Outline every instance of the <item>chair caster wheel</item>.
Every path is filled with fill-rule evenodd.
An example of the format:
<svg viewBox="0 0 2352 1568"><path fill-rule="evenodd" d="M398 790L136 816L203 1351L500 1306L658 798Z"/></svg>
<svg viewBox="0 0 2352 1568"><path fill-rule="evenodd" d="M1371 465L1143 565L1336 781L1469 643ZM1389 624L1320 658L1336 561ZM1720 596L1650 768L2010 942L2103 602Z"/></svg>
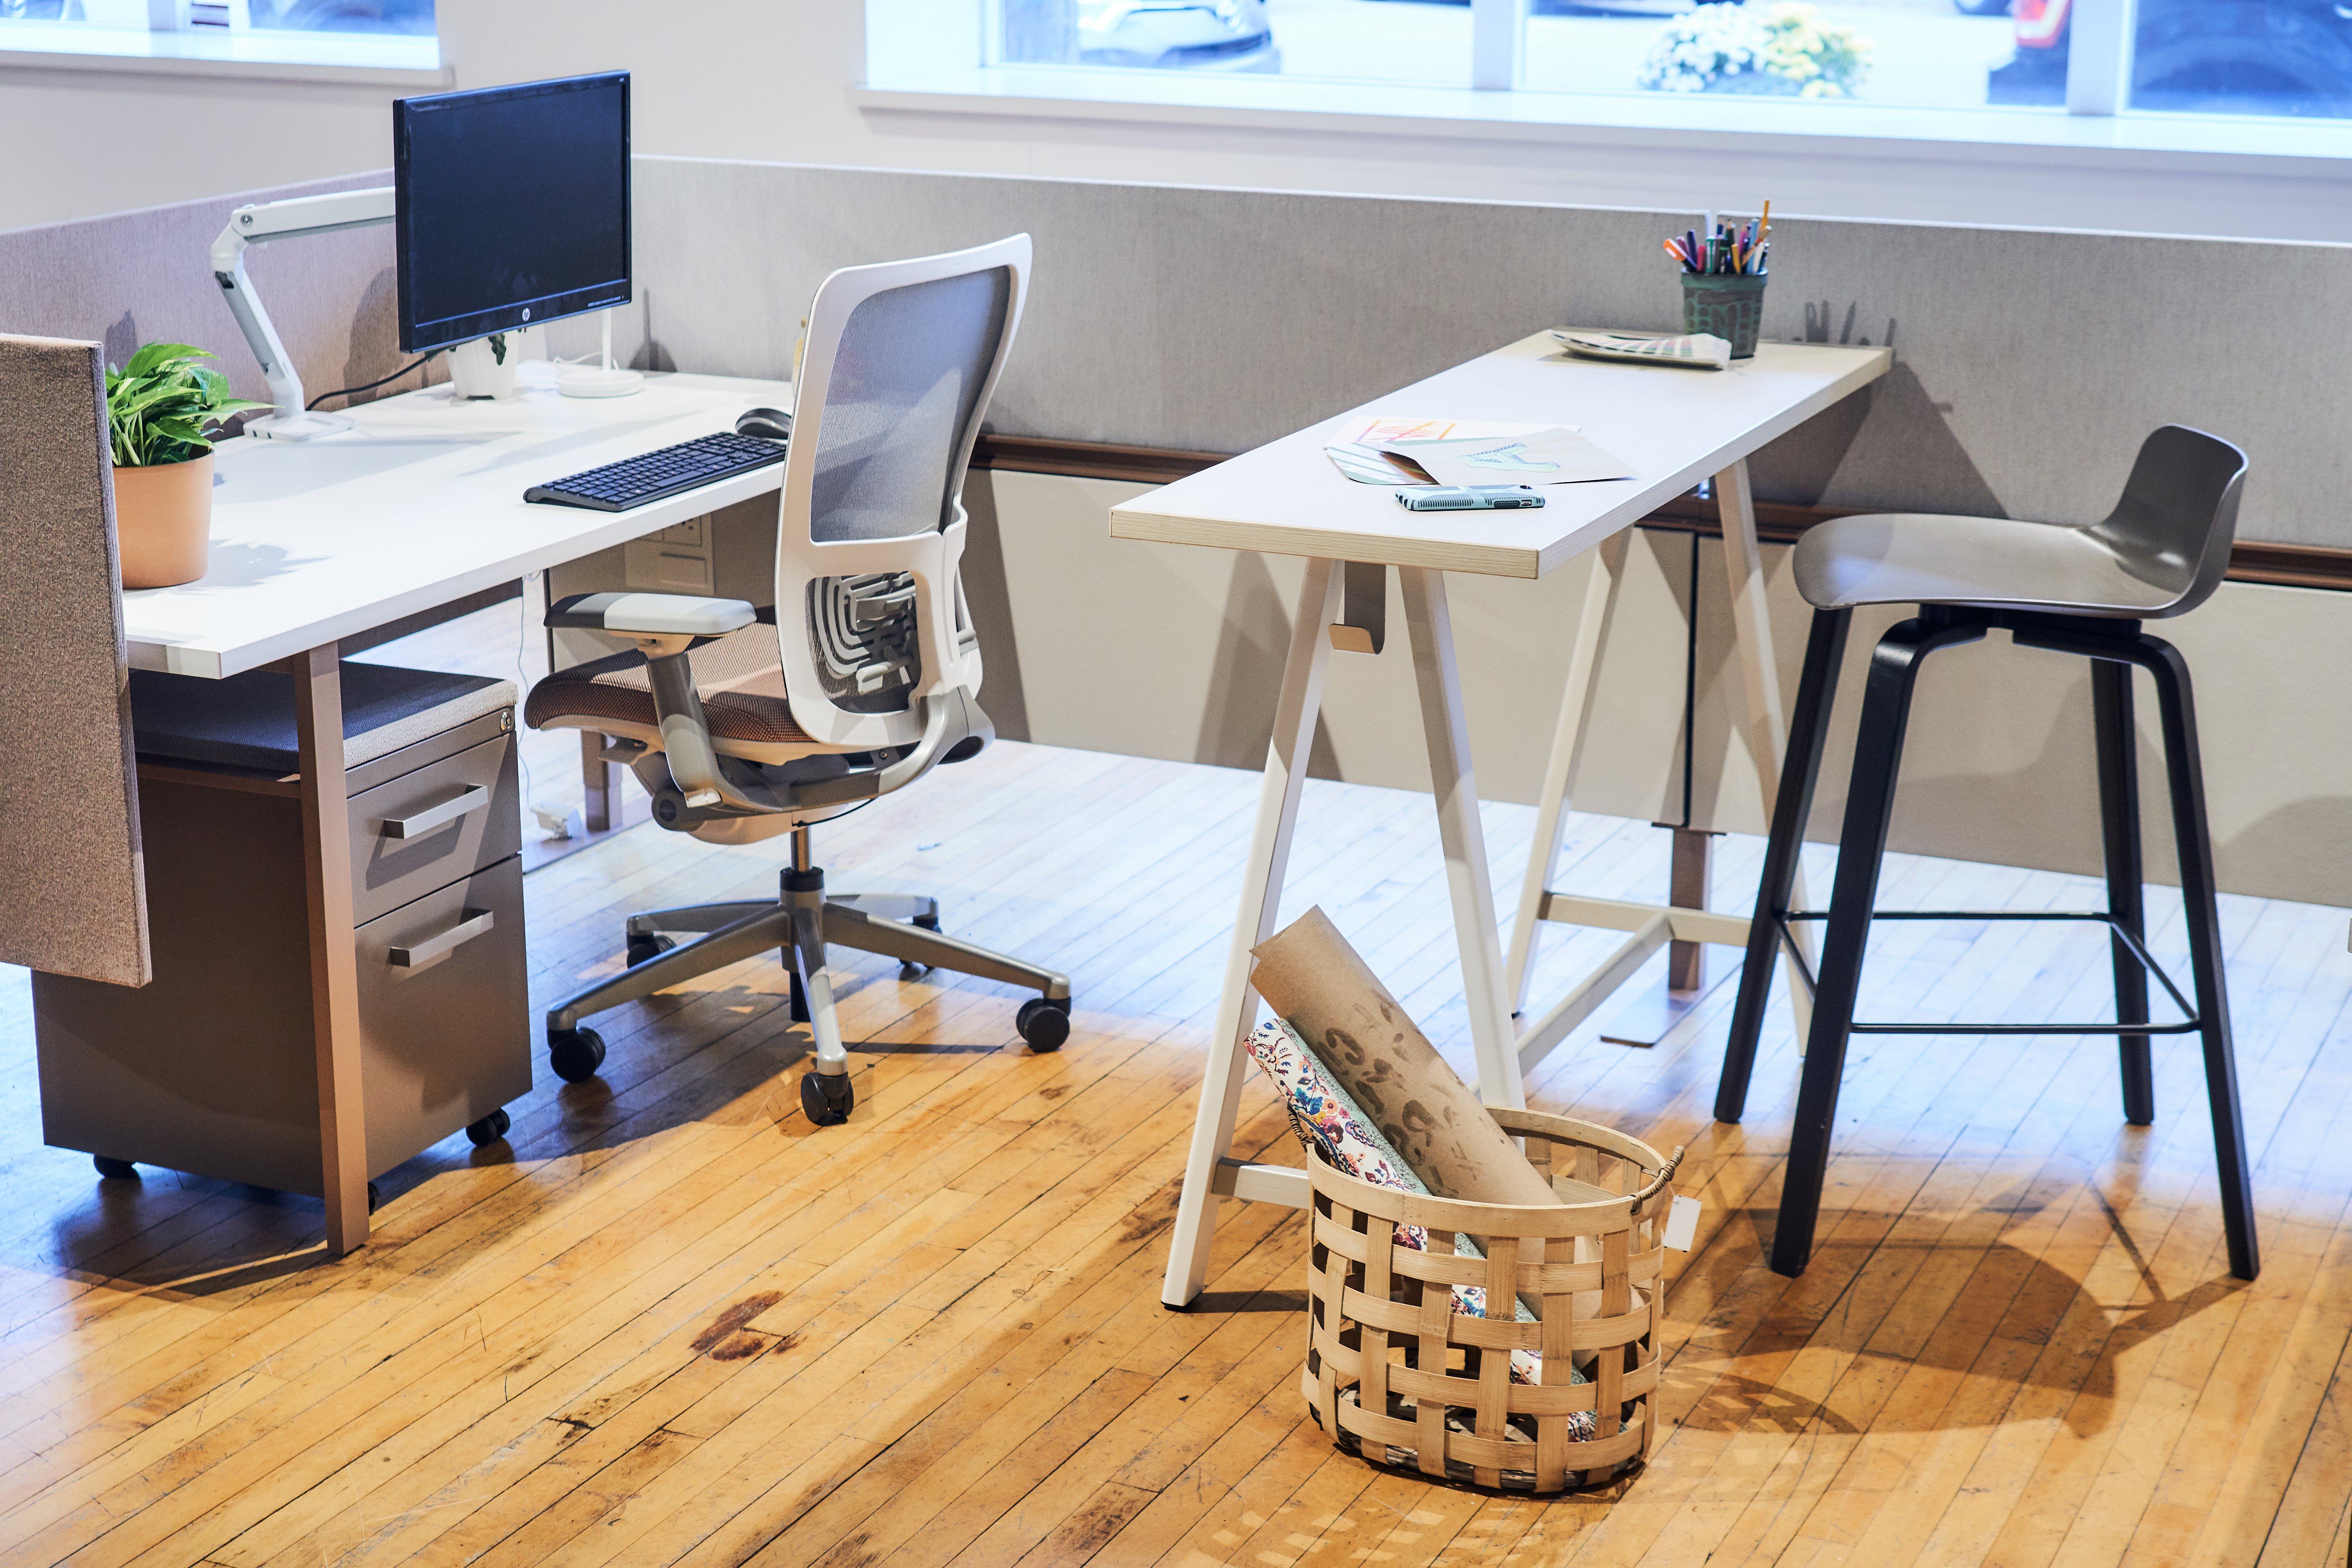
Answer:
<svg viewBox="0 0 2352 1568"><path fill-rule="evenodd" d="M1066 1042L1070 1033L1069 1000L1038 997L1024 1002L1016 1013L1016 1029L1033 1051L1043 1054L1058 1050Z"/></svg>
<svg viewBox="0 0 2352 1568"><path fill-rule="evenodd" d="M832 1075L811 1071L801 1079L801 1092L804 1111L813 1124L821 1127L845 1123L854 1106L854 1088L847 1074Z"/></svg>
<svg viewBox="0 0 2352 1568"><path fill-rule="evenodd" d="M583 1082L595 1076L605 1058L605 1045L594 1030L584 1029L549 1031L549 1065L560 1079L572 1083Z"/></svg>
<svg viewBox="0 0 2352 1568"><path fill-rule="evenodd" d="M626 939L626 965L632 968L677 947L677 942L667 934L656 933L633 934Z"/></svg>
<svg viewBox="0 0 2352 1568"><path fill-rule="evenodd" d="M138 1174L136 1164L132 1162L117 1159L102 1155L92 1155L93 1164L99 1175L103 1179L136 1179Z"/></svg>
<svg viewBox="0 0 2352 1568"><path fill-rule="evenodd" d="M501 1141L510 1130L511 1123L508 1111L501 1107L467 1126L465 1131L470 1142L478 1148Z"/></svg>

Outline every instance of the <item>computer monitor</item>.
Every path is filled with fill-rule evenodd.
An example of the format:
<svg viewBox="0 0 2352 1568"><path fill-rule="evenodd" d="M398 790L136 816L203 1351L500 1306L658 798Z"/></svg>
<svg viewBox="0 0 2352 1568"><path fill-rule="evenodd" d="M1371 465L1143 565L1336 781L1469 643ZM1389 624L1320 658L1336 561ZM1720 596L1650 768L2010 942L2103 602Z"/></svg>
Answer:
<svg viewBox="0 0 2352 1568"><path fill-rule="evenodd" d="M629 75L614 72L404 100L394 103L395 206L398 331L401 349L418 353L626 302L632 299Z"/></svg>

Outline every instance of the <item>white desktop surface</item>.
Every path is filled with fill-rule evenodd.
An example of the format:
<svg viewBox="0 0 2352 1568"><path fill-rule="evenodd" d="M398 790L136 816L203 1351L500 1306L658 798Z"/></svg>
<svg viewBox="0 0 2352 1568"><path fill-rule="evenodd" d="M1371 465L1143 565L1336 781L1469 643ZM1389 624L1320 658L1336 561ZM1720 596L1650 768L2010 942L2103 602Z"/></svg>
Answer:
<svg viewBox="0 0 2352 1568"><path fill-rule="evenodd" d="M1111 511L1113 536L1524 578L1539 577L1886 372L1889 349L1767 343L1728 370L1710 371L1573 359L1546 331L1524 339L1144 495ZM1635 479L1543 486L1543 509L1454 512L1410 512L1395 502L1391 487L1360 484L1343 476L1321 450L1368 415L1570 426L1635 470Z"/></svg>
<svg viewBox="0 0 2352 1568"><path fill-rule="evenodd" d="M526 386L513 400L454 404L445 384L352 409L352 429L305 443L237 438L216 444L210 571L194 584L123 594L131 666L215 679L240 674L779 488L781 463L623 513L524 502L526 488L731 426L751 406L793 407L790 383L682 374L649 374L641 393L614 399L563 398L541 368L524 366Z"/></svg>

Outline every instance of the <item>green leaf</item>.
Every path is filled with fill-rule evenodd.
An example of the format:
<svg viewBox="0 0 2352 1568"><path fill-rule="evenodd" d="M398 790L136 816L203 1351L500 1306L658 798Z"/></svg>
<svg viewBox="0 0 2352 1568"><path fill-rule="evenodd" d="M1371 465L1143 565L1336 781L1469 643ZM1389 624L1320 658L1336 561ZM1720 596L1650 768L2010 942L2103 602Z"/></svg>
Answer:
<svg viewBox="0 0 2352 1568"><path fill-rule="evenodd" d="M152 373L172 361L214 357L206 351L186 344L151 342L141 347L133 355L124 373L131 375L139 375Z"/></svg>

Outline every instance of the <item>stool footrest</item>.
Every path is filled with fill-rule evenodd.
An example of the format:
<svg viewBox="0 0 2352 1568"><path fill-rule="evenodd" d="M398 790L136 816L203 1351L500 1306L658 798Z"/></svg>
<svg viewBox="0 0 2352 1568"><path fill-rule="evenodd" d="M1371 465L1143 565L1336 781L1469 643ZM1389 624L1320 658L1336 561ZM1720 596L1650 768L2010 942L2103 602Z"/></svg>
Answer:
<svg viewBox="0 0 2352 1568"><path fill-rule="evenodd" d="M2103 911L1872 910L1871 921L2089 921L2105 924L2134 962L2156 978L2183 1016L2175 1022L2037 1023L2026 1024L1951 1022L1852 1022L1849 1033L1891 1035L2078 1035L2147 1036L2197 1033L2204 1022L2170 976L2117 915ZM1784 910L1772 916L1777 934L1798 978L1810 994L1818 981L1787 928L1794 921L1827 921L1827 910Z"/></svg>

